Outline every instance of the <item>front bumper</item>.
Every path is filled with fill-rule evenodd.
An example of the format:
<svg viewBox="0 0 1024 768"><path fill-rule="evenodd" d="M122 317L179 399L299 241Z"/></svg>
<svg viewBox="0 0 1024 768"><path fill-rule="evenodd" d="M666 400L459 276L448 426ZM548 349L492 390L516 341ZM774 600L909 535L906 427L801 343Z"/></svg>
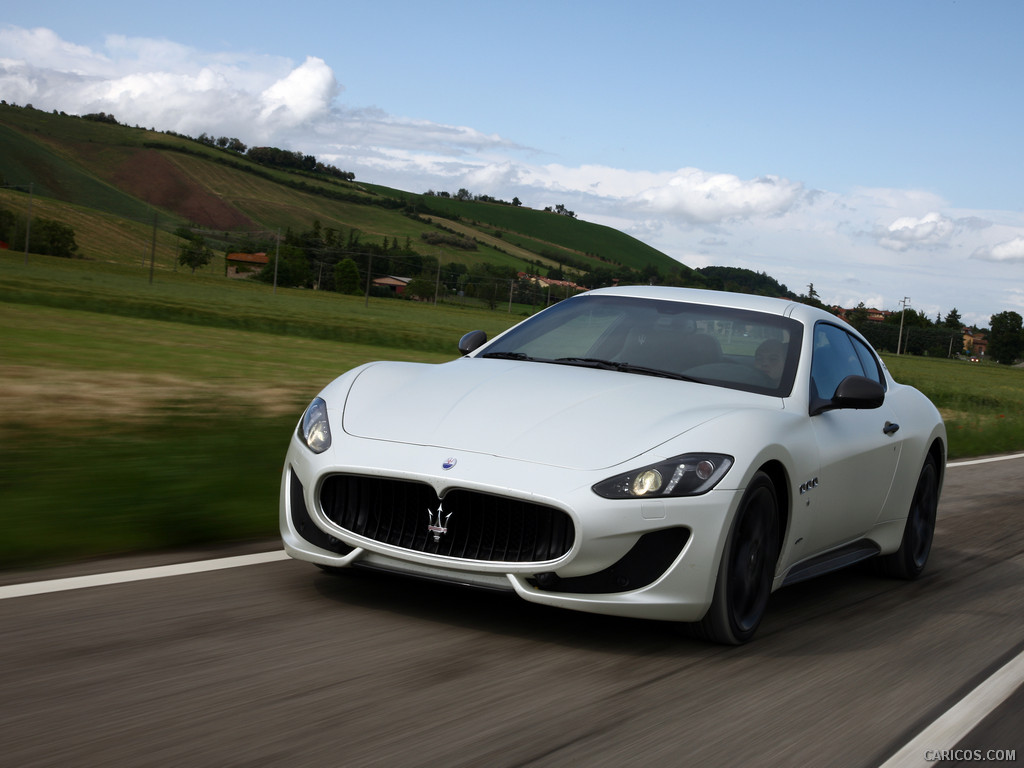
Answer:
<svg viewBox="0 0 1024 768"><path fill-rule="evenodd" d="M443 470L448 454L442 449L344 437L344 457L359 456L359 461L341 461L337 447L315 456L294 436L284 466L280 498L280 529L285 550L291 557L329 567L361 566L484 588L512 590L528 601L569 609L629 617L681 621L699 621L710 604L724 541L742 493L732 490L714 490L701 496L649 501L602 499L589 488L614 472L576 471L476 454L462 454L454 466ZM440 500L454 489L557 510L571 521L571 538L564 553L550 559L485 559L439 554L434 544L401 546L356 533L338 524L324 509L321 493L328 479L340 474L389 479L428 485ZM408 517L427 535L431 509L414 509ZM515 487L509 485L509 477L518 479Z"/></svg>

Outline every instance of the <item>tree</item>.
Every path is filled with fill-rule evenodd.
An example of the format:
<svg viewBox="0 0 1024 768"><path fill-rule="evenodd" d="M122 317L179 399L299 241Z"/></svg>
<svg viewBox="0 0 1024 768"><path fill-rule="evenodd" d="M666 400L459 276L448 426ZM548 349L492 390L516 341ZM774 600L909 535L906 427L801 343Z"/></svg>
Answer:
<svg viewBox="0 0 1024 768"><path fill-rule="evenodd" d="M17 228L18 220L14 213L4 208L0 208L0 242L10 243L14 241Z"/></svg>
<svg viewBox="0 0 1024 768"><path fill-rule="evenodd" d="M867 307L863 301L860 301L855 308L846 313L846 321L857 330L861 330L868 319Z"/></svg>
<svg viewBox="0 0 1024 768"><path fill-rule="evenodd" d="M901 324L905 327L929 328L934 327L932 320L923 312L908 307L900 311L894 311L885 318L882 322L899 326Z"/></svg>
<svg viewBox="0 0 1024 768"><path fill-rule="evenodd" d="M35 218L32 225L31 236L31 247L34 252L49 255L67 258L74 258L77 254L78 246L75 240L74 230L69 226L53 220L42 218Z"/></svg>
<svg viewBox="0 0 1024 768"><path fill-rule="evenodd" d="M487 303L489 309L494 309L499 302L506 300L509 294L510 284L515 280L516 274L514 268L482 263L470 266L465 291L468 296L479 299Z"/></svg>
<svg viewBox="0 0 1024 768"><path fill-rule="evenodd" d="M1004 312L991 316L991 329L989 337L988 351L990 356L998 363L1010 365L1019 357L1024 346L1024 337L1022 337L1022 324L1024 324L1021 315L1014 311L1004 311Z"/></svg>
<svg viewBox="0 0 1024 768"><path fill-rule="evenodd" d="M942 322L943 326L951 329L960 330L962 329L962 319L958 310L954 307L946 316Z"/></svg>
<svg viewBox="0 0 1024 768"><path fill-rule="evenodd" d="M269 284L274 283L276 273L276 285L291 287L308 287L312 285L314 275L309 260L301 249L288 245L282 245L276 258L271 258L254 279Z"/></svg>
<svg viewBox="0 0 1024 768"><path fill-rule="evenodd" d="M190 267L192 275L199 268L205 266L210 263L214 255L212 250L207 246L203 237L198 235L188 239L180 248L178 260L181 265Z"/></svg>
<svg viewBox="0 0 1024 768"><path fill-rule="evenodd" d="M337 291L345 294L356 295L361 292L360 285L360 276L357 265L353 259L346 258L335 265L334 272L335 287Z"/></svg>
<svg viewBox="0 0 1024 768"><path fill-rule="evenodd" d="M411 279L404 290L403 297L411 299L415 298L426 301L433 301L437 288L434 281L429 280L423 276Z"/></svg>

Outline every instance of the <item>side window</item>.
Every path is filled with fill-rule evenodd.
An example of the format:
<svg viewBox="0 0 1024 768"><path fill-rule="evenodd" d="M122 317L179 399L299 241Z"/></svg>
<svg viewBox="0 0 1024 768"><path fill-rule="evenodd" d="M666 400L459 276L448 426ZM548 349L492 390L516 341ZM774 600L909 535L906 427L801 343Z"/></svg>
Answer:
<svg viewBox="0 0 1024 768"><path fill-rule="evenodd" d="M865 371L861 357L855 347L855 340L841 328L827 323L818 323L815 328L815 335L811 376L818 399L829 400L833 397L840 382L849 375L865 376ZM877 379L878 374L876 369L869 376Z"/></svg>
<svg viewBox="0 0 1024 768"><path fill-rule="evenodd" d="M872 351L858 339L851 336L851 341L864 369L864 376L878 382L884 387L886 383L876 358Z"/></svg>

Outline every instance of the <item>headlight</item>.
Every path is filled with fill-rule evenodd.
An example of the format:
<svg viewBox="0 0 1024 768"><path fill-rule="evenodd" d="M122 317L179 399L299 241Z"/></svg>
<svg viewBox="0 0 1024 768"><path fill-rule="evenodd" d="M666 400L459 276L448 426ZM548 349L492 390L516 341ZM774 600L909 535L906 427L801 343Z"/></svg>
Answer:
<svg viewBox="0 0 1024 768"><path fill-rule="evenodd" d="M331 446L331 434L326 403L322 398L316 397L305 411L298 431L299 435L310 450L317 454L322 453Z"/></svg>
<svg viewBox="0 0 1024 768"><path fill-rule="evenodd" d="M677 497L700 495L712 489L725 475L733 464L733 458L727 454L695 453L680 456L613 477L594 485L591 489L598 495L608 499Z"/></svg>

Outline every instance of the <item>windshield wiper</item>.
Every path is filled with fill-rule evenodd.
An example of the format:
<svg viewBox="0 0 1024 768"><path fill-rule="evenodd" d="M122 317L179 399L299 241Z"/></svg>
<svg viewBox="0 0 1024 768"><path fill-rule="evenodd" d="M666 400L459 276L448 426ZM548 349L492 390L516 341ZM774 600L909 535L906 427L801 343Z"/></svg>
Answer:
<svg viewBox="0 0 1024 768"><path fill-rule="evenodd" d="M563 357L552 360L551 362L568 365L597 368L607 370L619 370L620 363L597 358L575 357Z"/></svg>
<svg viewBox="0 0 1024 768"><path fill-rule="evenodd" d="M682 374L655 368L631 364L627 362L617 362L596 358L574 357L556 358L552 362L569 365L575 365L615 371L660 377L693 382L700 382L701 380Z"/></svg>

